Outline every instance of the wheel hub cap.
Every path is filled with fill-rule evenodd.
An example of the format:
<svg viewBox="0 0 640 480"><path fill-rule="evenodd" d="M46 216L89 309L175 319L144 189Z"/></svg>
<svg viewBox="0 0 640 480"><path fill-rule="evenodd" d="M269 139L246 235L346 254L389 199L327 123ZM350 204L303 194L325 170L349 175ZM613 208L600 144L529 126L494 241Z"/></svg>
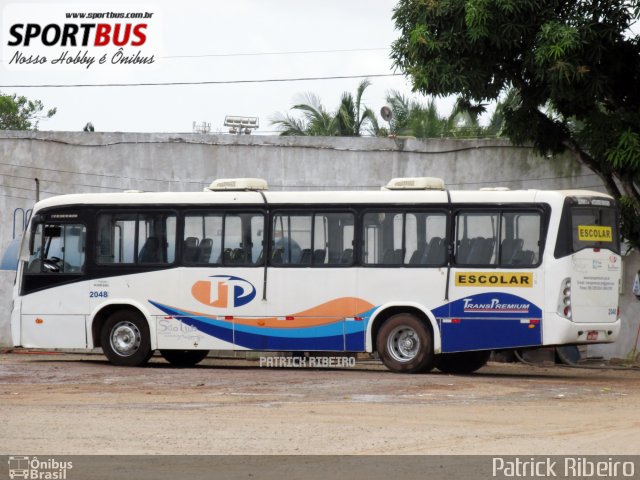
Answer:
<svg viewBox="0 0 640 480"><path fill-rule="evenodd" d="M413 328L406 326L399 326L391 332L387 340L387 350L393 359L399 362L408 362L412 360L417 356L420 349L420 341L416 332Z"/></svg>
<svg viewBox="0 0 640 480"><path fill-rule="evenodd" d="M126 320L115 325L111 332L110 341L111 346L114 352L121 356L130 356L137 352L141 343L141 335L140 331L136 325Z"/></svg>

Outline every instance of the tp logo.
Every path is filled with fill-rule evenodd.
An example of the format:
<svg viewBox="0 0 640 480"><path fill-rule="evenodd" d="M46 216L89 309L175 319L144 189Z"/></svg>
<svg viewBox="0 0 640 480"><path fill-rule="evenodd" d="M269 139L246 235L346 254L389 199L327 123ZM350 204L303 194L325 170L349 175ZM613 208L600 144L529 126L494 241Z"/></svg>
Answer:
<svg viewBox="0 0 640 480"><path fill-rule="evenodd" d="M237 307L245 305L252 301L256 295L256 288L248 281L239 277L224 275L218 275L210 277L213 280L205 280L197 281L192 287L192 294L195 299L204 304L211 307L220 308Z"/></svg>

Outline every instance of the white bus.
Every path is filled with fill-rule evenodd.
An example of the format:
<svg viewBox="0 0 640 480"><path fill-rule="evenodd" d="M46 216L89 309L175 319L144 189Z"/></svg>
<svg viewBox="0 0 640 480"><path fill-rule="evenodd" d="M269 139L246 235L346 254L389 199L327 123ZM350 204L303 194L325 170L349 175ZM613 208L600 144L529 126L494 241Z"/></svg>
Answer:
<svg viewBox="0 0 640 480"><path fill-rule="evenodd" d="M393 179L382 191L269 192L263 179L216 180L205 192L80 194L52 197L37 203L21 250L11 320L14 345L32 348L102 348L109 360L116 365L143 365L157 349L173 365L195 365L211 350L239 350L313 352L376 352L391 371L413 373L437 368L445 372L472 372L483 366L492 350L613 342L619 333L618 300L621 265L617 212L612 197L593 191L490 190L450 192L438 178Z"/></svg>

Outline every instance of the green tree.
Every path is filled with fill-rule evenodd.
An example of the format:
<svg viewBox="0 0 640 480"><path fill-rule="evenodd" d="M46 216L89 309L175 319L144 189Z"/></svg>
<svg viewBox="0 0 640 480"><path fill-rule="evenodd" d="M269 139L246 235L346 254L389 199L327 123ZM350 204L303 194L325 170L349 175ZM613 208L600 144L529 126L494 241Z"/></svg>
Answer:
<svg viewBox="0 0 640 480"><path fill-rule="evenodd" d="M311 93L307 93L303 102L293 106L292 109L300 112L302 118L289 114L276 114L271 123L280 130L280 135L297 136L335 136L336 128L335 116L326 111L321 102L318 96Z"/></svg>
<svg viewBox="0 0 640 480"><path fill-rule="evenodd" d="M459 97L454 107L447 116L438 110L435 98L428 98L426 104L408 97L397 91L391 91L387 96L387 102L393 113L390 123L391 132L396 135L407 136L414 136L418 138L455 137L476 137L495 136L500 133L501 123L498 107L492 116L488 127L481 126L480 121L481 110Z"/></svg>
<svg viewBox="0 0 640 480"><path fill-rule="evenodd" d="M363 96L366 89L370 86L370 82L365 79L358 86L355 97L350 92L344 92L339 105L335 112L331 113L324 108L318 96L307 92L304 101L293 106L292 110L297 111L297 115L277 113L270 123L280 129L280 135L315 136L360 136L372 128L378 128L374 112L363 104Z"/></svg>
<svg viewBox="0 0 640 480"><path fill-rule="evenodd" d="M640 245L640 104L640 38L629 29L640 15L640 0L441 0L400 0L394 12L394 19L401 36L392 44L392 55L395 65L411 78L415 90L430 95L460 94L470 105L496 100L509 89L513 97L501 107L502 132L517 144L530 143L542 154L569 152L600 177L610 194L619 199L623 209L623 234L635 247Z"/></svg>
<svg viewBox="0 0 640 480"><path fill-rule="evenodd" d="M387 102L393 113L390 123L391 132L396 135L405 136L414 136L418 138L430 138L447 136L451 127L450 118L441 115L437 108L435 98L428 99L426 106L415 99L411 99L397 91L391 91L387 96Z"/></svg>
<svg viewBox="0 0 640 480"><path fill-rule="evenodd" d="M56 108L51 109L44 113L44 106L40 100L30 100L23 96L0 94L0 130L37 130L40 119L51 118L56 112Z"/></svg>
<svg viewBox="0 0 640 480"><path fill-rule="evenodd" d="M362 103L362 98L366 89L371 85L370 80L364 79L359 84L354 98L350 92L344 92L341 99L340 105L335 115L337 132L337 136L361 136L368 124L370 125L372 121L376 119L374 112Z"/></svg>

